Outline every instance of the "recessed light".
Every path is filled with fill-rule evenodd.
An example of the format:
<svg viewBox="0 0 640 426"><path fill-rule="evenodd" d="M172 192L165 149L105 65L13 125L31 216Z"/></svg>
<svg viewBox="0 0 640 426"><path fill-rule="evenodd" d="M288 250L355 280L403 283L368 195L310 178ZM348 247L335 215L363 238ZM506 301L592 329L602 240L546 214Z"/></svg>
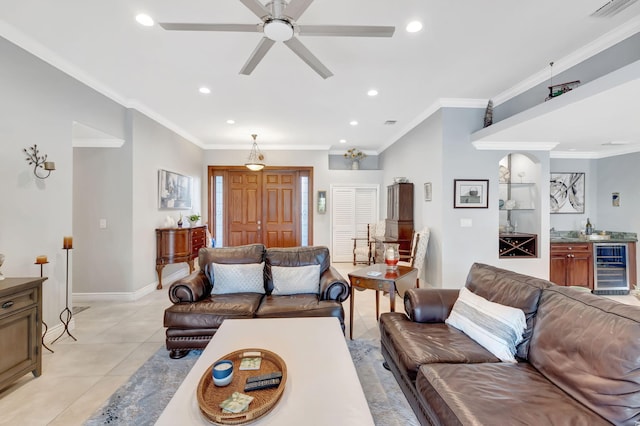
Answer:
<svg viewBox="0 0 640 426"><path fill-rule="evenodd" d="M378 95L378 91L375 89L370 89L367 93L368 96L373 97Z"/></svg>
<svg viewBox="0 0 640 426"><path fill-rule="evenodd" d="M342 144L344 144L348 141L345 139L341 139L338 141Z"/></svg>
<svg viewBox="0 0 640 426"><path fill-rule="evenodd" d="M423 27L422 23L419 21L411 21L406 27L406 31L410 33L413 33L421 31Z"/></svg>
<svg viewBox="0 0 640 426"><path fill-rule="evenodd" d="M358 121L354 120L353 120L348 123L352 126L356 126L358 125Z"/></svg>
<svg viewBox="0 0 640 426"><path fill-rule="evenodd" d="M230 124L235 124L235 121L231 119L228 119L226 122L226 123L232 125Z"/></svg>
<svg viewBox="0 0 640 426"><path fill-rule="evenodd" d="M210 88L206 87L200 87L199 90L200 93L205 94L210 94L211 92Z"/></svg>
<svg viewBox="0 0 640 426"><path fill-rule="evenodd" d="M575 148L569 148L568 151L577 151L577 149Z"/></svg>
<svg viewBox="0 0 640 426"><path fill-rule="evenodd" d="M153 26L154 25L154 21L149 15L143 14L137 14L135 18L138 23L144 26L149 27Z"/></svg>

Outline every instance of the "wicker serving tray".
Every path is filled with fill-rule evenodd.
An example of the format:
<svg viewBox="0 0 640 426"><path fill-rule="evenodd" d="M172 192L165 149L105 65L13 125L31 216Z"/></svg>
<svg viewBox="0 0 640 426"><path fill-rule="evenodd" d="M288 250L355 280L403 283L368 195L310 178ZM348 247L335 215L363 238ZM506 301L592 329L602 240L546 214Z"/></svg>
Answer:
<svg viewBox="0 0 640 426"><path fill-rule="evenodd" d="M201 378L196 392L199 406L202 413L207 419L215 424L226 425L241 425L249 423L268 413L278 402L283 392L287 378L286 364L278 355L268 350L255 348L249 348L231 352L220 359L232 360L234 365L233 378L230 384L224 387L218 387L214 385L212 375L213 364L209 367ZM219 405L235 391L243 393L247 377L269 373L281 370L282 374L281 384L276 388L266 389L246 393L254 398L249 407L248 411L240 413L223 413ZM244 352L260 352L262 356L260 370L240 370L239 366Z"/></svg>

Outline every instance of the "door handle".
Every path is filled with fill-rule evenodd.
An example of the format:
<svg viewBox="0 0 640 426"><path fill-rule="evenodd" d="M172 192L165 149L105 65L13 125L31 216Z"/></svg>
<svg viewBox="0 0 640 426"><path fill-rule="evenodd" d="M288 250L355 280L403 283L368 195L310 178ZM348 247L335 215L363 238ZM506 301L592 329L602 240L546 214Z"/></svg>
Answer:
<svg viewBox="0 0 640 426"><path fill-rule="evenodd" d="M2 304L2 309L7 309L13 306L14 304L14 302L12 301L8 301Z"/></svg>

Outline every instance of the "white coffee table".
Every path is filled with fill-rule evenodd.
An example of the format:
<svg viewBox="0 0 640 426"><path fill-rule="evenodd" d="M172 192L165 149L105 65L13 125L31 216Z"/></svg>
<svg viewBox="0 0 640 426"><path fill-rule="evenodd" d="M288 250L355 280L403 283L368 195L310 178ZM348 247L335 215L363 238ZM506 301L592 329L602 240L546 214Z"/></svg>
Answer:
<svg viewBox="0 0 640 426"><path fill-rule="evenodd" d="M200 413L196 395L196 390L201 377L211 364L228 353L245 348L263 348L278 354L286 363L288 377L282 397L273 410L252 424L261 425L374 425L373 420L338 320L332 317L314 318L268 319L241 319L225 320L157 421L156 425L208 425L212 424Z"/></svg>

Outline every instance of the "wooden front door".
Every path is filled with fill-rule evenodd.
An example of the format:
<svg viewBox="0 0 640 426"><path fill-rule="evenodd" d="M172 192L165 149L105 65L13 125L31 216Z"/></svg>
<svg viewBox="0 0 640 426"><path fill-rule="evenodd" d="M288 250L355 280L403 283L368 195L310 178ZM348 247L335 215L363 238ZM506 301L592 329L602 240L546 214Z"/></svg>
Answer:
<svg viewBox="0 0 640 426"><path fill-rule="evenodd" d="M295 168L285 169L267 168L258 172L252 172L243 167L225 167L209 166L209 214L212 232L217 241L221 239L223 246L236 246L254 243L261 243L268 247L288 247L312 244L312 222L310 218L312 200L309 196L312 187L311 168Z"/></svg>
<svg viewBox="0 0 640 426"><path fill-rule="evenodd" d="M227 235L225 239L229 246L236 246L263 242L262 233L262 174L248 171L230 171L228 175L228 184L227 197L226 221L229 225Z"/></svg>

